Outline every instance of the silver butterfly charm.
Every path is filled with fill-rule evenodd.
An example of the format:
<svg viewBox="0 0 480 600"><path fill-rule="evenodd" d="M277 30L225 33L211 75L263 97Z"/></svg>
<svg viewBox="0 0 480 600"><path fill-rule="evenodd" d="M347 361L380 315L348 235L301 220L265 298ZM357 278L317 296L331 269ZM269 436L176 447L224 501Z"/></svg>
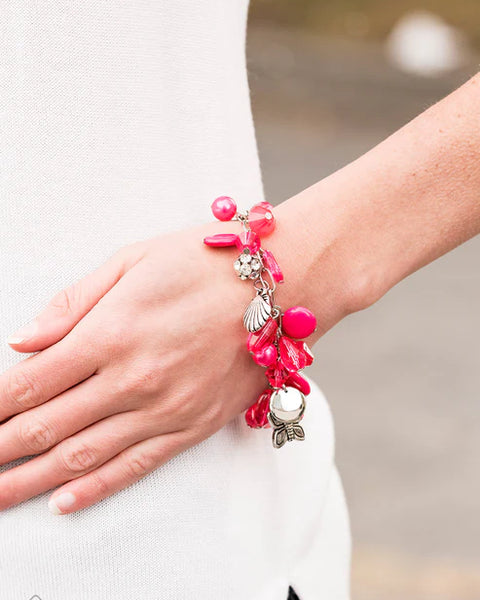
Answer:
<svg viewBox="0 0 480 600"><path fill-rule="evenodd" d="M297 422L284 422L277 418L271 411L268 415L268 419L273 428L272 437L272 443L275 448L280 448L288 441L298 440L302 442L305 438L304 428Z"/></svg>

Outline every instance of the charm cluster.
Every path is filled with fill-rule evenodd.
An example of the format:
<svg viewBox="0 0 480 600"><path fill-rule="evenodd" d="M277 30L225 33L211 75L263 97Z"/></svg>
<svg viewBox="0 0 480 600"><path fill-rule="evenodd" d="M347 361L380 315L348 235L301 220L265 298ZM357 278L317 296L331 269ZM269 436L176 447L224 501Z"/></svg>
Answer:
<svg viewBox="0 0 480 600"><path fill-rule="evenodd" d="M275 302L274 293L278 284L283 282L283 274L277 261L271 252L261 247L261 237L269 234L276 228L272 205L266 202L257 203L249 211L239 212L233 198L222 196L213 201L212 210L215 217L222 221L239 221L243 227L240 233L218 234L204 238L204 244L213 247L236 246L240 253L232 266L239 279L253 281L255 296L246 308L243 318L244 325L248 332L247 347L256 363L266 369L267 387L247 410L245 416L247 424L254 428L272 428L272 444L278 449L288 441L303 440L305 436L301 423L306 407L305 397L310 393L310 384L299 372L313 362L313 354L304 340L316 330L316 318L309 309L299 306L292 307L284 312Z"/></svg>

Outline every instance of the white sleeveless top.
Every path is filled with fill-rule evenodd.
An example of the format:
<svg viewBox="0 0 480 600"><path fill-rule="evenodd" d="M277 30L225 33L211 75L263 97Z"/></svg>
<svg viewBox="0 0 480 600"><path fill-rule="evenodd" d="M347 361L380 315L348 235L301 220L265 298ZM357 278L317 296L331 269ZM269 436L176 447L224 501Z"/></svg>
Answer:
<svg viewBox="0 0 480 600"><path fill-rule="evenodd" d="M264 199L251 114L245 60L246 0L84 0L77 2L62 0L5 0L0 21L0 340L37 314L54 293L94 269L122 245L164 232L212 220L209 207L213 197L227 193L245 207ZM343 496L333 461L333 431L329 409L319 389L314 385L304 422L308 440L273 450L269 432L248 429L241 415L207 440L187 450L134 485L92 507L71 515L53 516L47 511L48 492L0 513L0 597L4 600L28 600L35 595L42 600L285 600L291 583L302 600L345 600L348 596L349 536ZM0 348L0 370L4 370L22 358L3 343ZM0 467L2 471L22 461Z"/></svg>

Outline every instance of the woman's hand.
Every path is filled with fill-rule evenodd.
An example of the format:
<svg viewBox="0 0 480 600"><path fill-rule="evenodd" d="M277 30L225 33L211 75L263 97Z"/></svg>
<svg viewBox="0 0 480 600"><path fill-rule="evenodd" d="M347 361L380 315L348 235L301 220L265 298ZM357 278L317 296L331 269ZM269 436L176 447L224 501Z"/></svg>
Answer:
<svg viewBox="0 0 480 600"><path fill-rule="evenodd" d="M41 455L0 475L0 510L61 484L50 501L53 512L71 512L90 505L132 483L188 447L208 437L250 405L265 386L264 370L253 363L246 349L242 315L253 294L252 286L236 277L231 266L238 253L234 248L214 249L202 246L203 236L230 231L239 223L213 223L125 248L95 272L57 296L26 332L18 331L9 342L18 352L37 352L0 376L0 437L0 465L24 456ZM307 341L310 345L347 314L370 306L402 278L480 232L479 186L480 128L478 94L480 75L476 77L356 161L275 208L277 228L265 245L278 259L286 278L275 297L284 310L296 303L311 308L318 318L318 329Z"/></svg>
<svg viewBox="0 0 480 600"><path fill-rule="evenodd" d="M8 342L21 353L41 350L0 375L0 441L0 465L31 454L39 456L0 474L0 510L59 485L48 504L54 513L68 513L89 506L134 482L180 452L206 438L251 405L265 386L264 369L254 364L246 348L246 334L242 322L243 310L253 296L253 285L236 278L232 265L239 251L233 248L212 249L202 245L203 236L222 230L231 230L240 224L211 224L123 248L99 269L53 298L46 310L28 327L18 331Z"/></svg>

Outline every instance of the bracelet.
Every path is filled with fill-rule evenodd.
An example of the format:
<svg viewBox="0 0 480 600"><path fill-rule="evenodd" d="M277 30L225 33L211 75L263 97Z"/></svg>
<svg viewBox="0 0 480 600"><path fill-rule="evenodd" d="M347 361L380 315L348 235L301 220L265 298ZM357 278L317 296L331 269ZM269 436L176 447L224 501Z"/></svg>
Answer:
<svg viewBox="0 0 480 600"><path fill-rule="evenodd" d="M307 380L300 375L299 371L313 363L313 353L303 340L314 332L317 324L314 314L305 307L297 306L290 308L283 313L280 306L274 303L274 294L277 283L283 283L283 274L275 258L271 252L261 247L260 235L268 235L275 229L275 221L272 205L267 202L260 202L247 211L238 211L234 199L222 195L211 204L213 215L220 221L239 221L243 228L241 234L227 233L204 237L205 245L213 247L237 246L241 253L232 266L241 280L252 280L256 295L246 308L243 318L244 325L248 332L247 346L256 364L267 368L265 373L269 386L260 395L254 404L248 408L245 414L246 423L253 428L272 428L272 443L275 448L280 448L288 441L305 439L304 429L299 423L304 415L306 404L305 398L310 392L310 386Z"/></svg>

